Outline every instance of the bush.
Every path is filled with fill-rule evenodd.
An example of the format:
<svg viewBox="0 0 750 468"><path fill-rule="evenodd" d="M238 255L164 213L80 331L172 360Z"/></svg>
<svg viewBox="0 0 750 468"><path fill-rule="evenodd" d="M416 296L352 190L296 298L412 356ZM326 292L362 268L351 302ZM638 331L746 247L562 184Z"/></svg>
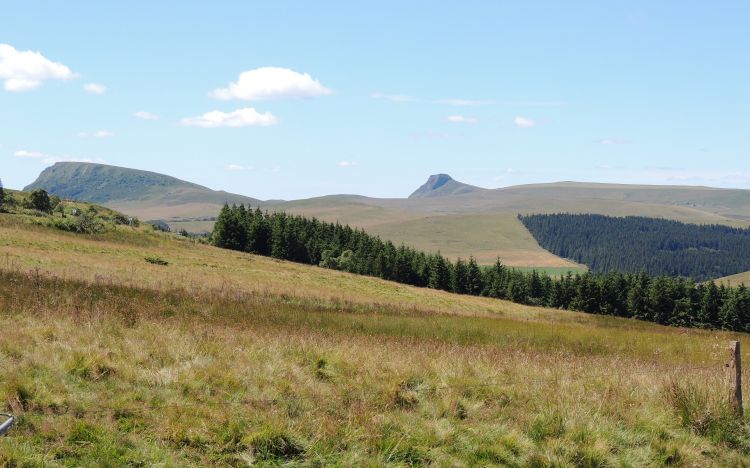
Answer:
<svg viewBox="0 0 750 468"><path fill-rule="evenodd" d="M73 219L66 218L55 221L54 226L61 230L78 233L89 234L94 234L104 232L105 228L104 224L98 219L88 213L81 213L80 215Z"/></svg>
<svg viewBox="0 0 750 468"><path fill-rule="evenodd" d="M169 264L169 262L157 256L146 256L144 258L146 262L157 265L161 265L165 266Z"/></svg>
<svg viewBox="0 0 750 468"><path fill-rule="evenodd" d="M165 221L161 220L153 220L155 221L150 221L147 223L151 224L153 230L158 231L166 232L170 232L170 228L169 226Z"/></svg>
<svg viewBox="0 0 750 468"><path fill-rule="evenodd" d="M28 202L28 207L46 213L51 213L52 209L52 203L48 193L44 190L40 189L35 189L37 190L32 191L29 197Z"/></svg>

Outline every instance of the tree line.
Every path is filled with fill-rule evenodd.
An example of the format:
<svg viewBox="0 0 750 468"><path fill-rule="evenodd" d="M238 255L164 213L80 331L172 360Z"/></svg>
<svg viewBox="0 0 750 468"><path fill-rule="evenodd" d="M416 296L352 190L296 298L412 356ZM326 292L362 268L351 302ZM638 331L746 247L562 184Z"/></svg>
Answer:
<svg viewBox="0 0 750 468"><path fill-rule="evenodd" d="M571 259L586 265L596 274L616 271L636 273L642 271L655 275L685 276L700 281L722 277L750 270L750 230L720 225L704 225L688 224L670 220L632 216L624 217L613 217L591 214L537 214L518 217L542 247L559 256Z"/></svg>
<svg viewBox="0 0 750 468"><path fill-rule="evenodd" d="M744 285L732 288L710 282L703 284L684 277L652 276L645 272L633 273L610 272L605 274L568 274L560 278L554 278L543 272L523 272L506 267L498 260L493 266L479 266L473 257L452 261L437 253L425 253L403 245L399 246L349 226L278 212L271 213L239 206L225 205L218 216L210 240L216 246L365 275L373 276L402 283L459 293L504 299L519 303L646 320L666 325L724 329L750 332L750 291Z"/></svg>

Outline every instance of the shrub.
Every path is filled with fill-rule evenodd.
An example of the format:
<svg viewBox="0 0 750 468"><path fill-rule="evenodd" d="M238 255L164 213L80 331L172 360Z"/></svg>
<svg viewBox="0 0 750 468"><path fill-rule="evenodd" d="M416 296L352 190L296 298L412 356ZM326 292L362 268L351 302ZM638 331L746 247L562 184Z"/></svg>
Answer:
<svg viewBox="0 0 750 468"><path fill-rule="evenodd" d="M120 213L117 213L112 216L112 220L114 224L119 225L124 225L129 224L129 221L127 217Z"/></svg>
<svg viewBox="0 0 750 468"><path fill-rule="evenodd" d="M170 228L169 226L165 221L161 220L153 220L155 221L150 221L147 223L151 224L153 230L158 231L166 232L170 232Z"/></svg>
<svg viewBox="0 0 750 468"><path fill-rule="evenodd" d="M52 207L51 200L48 193L44 190L40 189L35 189L37 190L32 191L30 195L28 200L29 208L35 209L42 212L46 213L50 213L52 211Z"/></svg>
<svg viewBox="0 0 750 468"><path fill-rule="evenodd" d="M56 220L54 226L61 230L78 233L89 234L93 234L100 233L105 231L105 226L100 220L88 213L85 212L73 219L68 219L68 218Z"/></svg>
<svg viewBox="0 0 750 468"><path fill-rule="evenodd" d="M169 262L157 256L146 256L144 258L146 262L157 265L161 265L165 266L169 264Z"/></svg>

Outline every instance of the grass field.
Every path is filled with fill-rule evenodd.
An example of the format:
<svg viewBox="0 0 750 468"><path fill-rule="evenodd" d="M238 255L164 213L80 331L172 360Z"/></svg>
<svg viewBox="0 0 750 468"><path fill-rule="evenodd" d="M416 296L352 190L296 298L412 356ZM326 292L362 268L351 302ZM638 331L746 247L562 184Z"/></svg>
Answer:
<svg viewBox="0 0 750 468"><path fill-rule="evenodd" d="M718 279L717 281L733 286L737 286L743 284L750 287L750 272L744 272Z"/></svg>
<svg viewBox="0 0 750 468"><path fill-rule="evenodd" d="M21 216L0 215L0 370L0 405L19 416L19 423L0 443L0 464L15 466L219 465L458 466L474 465L553 466L741 465L750 463L750 439L745 421L729 414L724 369L727 342L737 334L668 328L642 322L530 307L477 297L459 296L219 249L143 230L123 227L97 236L82 236L31 224ZM162 266L146 260L156 257L168 264Z"/></svg>

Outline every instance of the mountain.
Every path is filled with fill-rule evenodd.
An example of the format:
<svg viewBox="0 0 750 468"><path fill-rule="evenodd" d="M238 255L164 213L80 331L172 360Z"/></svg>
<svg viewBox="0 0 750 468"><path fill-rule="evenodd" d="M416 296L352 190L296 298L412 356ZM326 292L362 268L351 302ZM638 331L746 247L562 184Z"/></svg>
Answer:
<svg viewBox="0 0 750 468"><path fill-rule="evenodd" d="M260 201L253 198L220 191L215 191L203 186L158 173L102 164L73 162L59 162L45 169L33 183L25 187L25 191L41 188L62 198L73 199L101 204L148 219L199 217L215 216L224 203L240 203L257 205Z"/></svg>
<svg viewBox="0 0 750 468"><path fill-rule="evenodd" d="M699 187L632 185L568 182L524 185L493 189L480 188L457 181L446 174L435 174L407 198L375 198L356 195L335 195L288 201L262 201L254 198L217 191L161 174L100 164L59 163L47 169L27 189L44 188L59 196L100 203L117 210L147 220L163 219L174 229L185 229L191 232L206 232L212 230L214 218L224 203L242 203L273 210L280 210L359 227L399 244L403 243L427 251L439 251L450 258L474 256L480 263L489 264L499 258L509 266L543 268L554 272L582 268L572 262L554 255L542 248L517 218L517 214L552 213L589 213L616 216L630 215L663 218L698 224L722 224L745 227L750 224L750 191Z"/></svg>
<svg viewBox="0 0 750 468"><path fill-rule="evenodd" d="M456 195L465 194L485 190L481 188L456 181L447 174L438 174L429 176L428 180L407 198L412 199Z"/></svg>

